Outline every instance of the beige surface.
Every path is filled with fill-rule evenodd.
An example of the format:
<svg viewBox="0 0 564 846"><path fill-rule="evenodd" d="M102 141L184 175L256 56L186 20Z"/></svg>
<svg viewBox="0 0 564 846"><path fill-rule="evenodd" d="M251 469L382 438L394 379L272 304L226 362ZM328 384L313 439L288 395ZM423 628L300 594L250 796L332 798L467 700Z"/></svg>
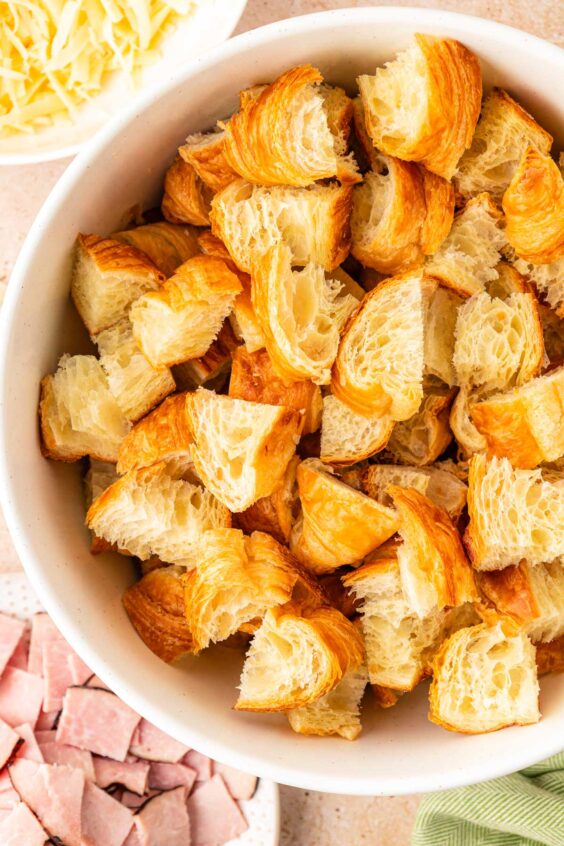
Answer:
<svg viewBox="0 0 564 846"><path fill-rule="evenodd" d="M414 797L366 798L328 795L282 787L282 846L361 846L367 844L382 846L408 846L418 799ZM68 164L68 160L36 166L0 168L0 297L29 226L50 189ZM485 17L518 27L564 46L564 2L560 0L467 0L447 0L443 2L398 1L395 5L437 8ZM281 18L328 9L377 5L392 5L391 3L343 2L336 0L251 0L236 32L241 32ZM17 569L20 565L0 516L0 572Z"/></svg>

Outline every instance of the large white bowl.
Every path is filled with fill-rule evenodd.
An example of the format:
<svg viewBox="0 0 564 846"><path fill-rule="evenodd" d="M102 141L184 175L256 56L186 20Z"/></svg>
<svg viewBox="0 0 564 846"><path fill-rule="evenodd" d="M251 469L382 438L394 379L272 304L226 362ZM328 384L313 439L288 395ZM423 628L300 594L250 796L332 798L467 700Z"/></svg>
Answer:
<svg viewBox="0 0 564 846"><path fill-rule="evenodd" d="M140 201L149 205L156 200L164 170L187 132L203 129L235 108L239 89L271 78L290 65L305 62L317 63L331 82L351 85L359 72L370 71L406 46L415 31L460 39L481 57L486 84L504 84L555 135L562 129L563 103L556 81L564 77L564 56L556 47L521 32L476 18L418 9L366 8L319 14L278 23L235 38L194 63L170 83L147 94L137 107L108 126L68 169L39 214L18 260L3 309L1 443L1 477L4 509L18 553L44 605L81 656L129 704L168 733L224 762L285 783L312 789L357 794L394 794L433 790L467 784L508 773L558 751L564 746L564 677L547 677L542 684L540 724L481 736L461 736L443 730L427 721L426 684L389 712L367 707L364 732L356 743L294 735L282 716L243 714L231 711L241 663L238 653L219 648L178 666L167 666L152 655L134 633L121 606L120 595L133 578L130 562L115 556L91 557L78 469L42 459L39 449L37 426L38 387L41 376L53 370L61 353L83 349L87 341L68 299L72 248L77 232L110 232L124 210Z"/></svg>

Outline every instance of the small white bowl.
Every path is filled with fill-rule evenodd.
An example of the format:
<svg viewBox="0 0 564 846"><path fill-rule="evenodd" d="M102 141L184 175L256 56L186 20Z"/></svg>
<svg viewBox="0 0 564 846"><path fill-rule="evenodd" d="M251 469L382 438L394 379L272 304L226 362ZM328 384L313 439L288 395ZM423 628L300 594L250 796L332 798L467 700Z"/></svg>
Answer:
<svg viewBox="0 0 564 846"><path fill-rule="evenodd" d="M180 22L163 40L159 48L161 55L157 61L142 70L138 86L133 86L125 74L120 72L114 73L97 96L80 108L77 117L68 123L47 127L31 135L19 135L0 138L0 165L32 164L76 155L82 146L91 139L100 128L116 115L129 107L133 99L143 90L157 83L166 83L172 81L180 69L186 66L189 62L227 39L233 32L245 8L247 0L200 0L193 14Z"/></svg>
<svg viewBox="0 0 564 846"><path fill-rule="evenodd" d="M66 171L37 218L20 255L3 308L0 444L3 505L18 553L45 607L78 653L125 701L168 733L224 762L286 784L325 791L355 794L400 794L454 787L507 774L560 750L564 744L564 675L542 679L542 721L536 725L477 736L452 734L428 722L425 683L388 712L366 706L363 735L355 742L293 735L283 716L243 714L232 711L242 659L235 651L217 648L177 666L166 666L149 652L135 634L121 606L121 592L133 579L130 562L116 556L91 557L78 468L44 460L38 448L37 407L39 378L55 369L60 353L84 349L87 338L68 300L73 245L77 232L111 232L124 210L139 202L149 206L156 201L165 168L188 132L204 129L236 107L239 89L272 78L289 66L304 62L317 64L331 82L351 85L359 72L370 71L408 45L414 32L458 38L481 57L486 85L505 85L562 143L563 103L556 81L564 77L564 54L557 48L528 34L480 19L422 9L358 8L296 18L253 31L227 42L177 74L174 80L146 94L133 108L108 125Z"/></svg>

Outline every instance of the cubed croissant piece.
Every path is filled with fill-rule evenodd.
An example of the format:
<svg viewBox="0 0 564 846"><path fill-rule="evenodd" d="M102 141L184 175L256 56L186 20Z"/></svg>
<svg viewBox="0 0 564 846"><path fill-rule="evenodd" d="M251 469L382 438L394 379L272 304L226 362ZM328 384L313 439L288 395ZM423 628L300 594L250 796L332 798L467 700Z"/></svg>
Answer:
<svg viewBox="0 0 564 846"><path fill-rule="evenodd" d="M383 157L379 151L375 146L368 132L362 98L358 96L352 100L353 118L353 123L355 138L362 153L370 169L377 173L382 169Z"/></svg>
<svg viewBox="0 0 564 846"><path fill-rule="evenodd" d="M299 504L296 477L296 471L301 459L297 456L293 456L290 460L282 478L275 490L269 495L258 500L246 509L237 514L237 525L247 533L251 533L255 531L266 532L282 544L288 544L297 509Z"/></svg>
<svg viewBox="0 0 564 846"><path fill-rule="evenodd" d="M319 180L337 176L342 183L353 183L361 180L355 161L347 152L347 131L352 113L343 92L332 93L328 86L320 86L324 79L319 71L308 64L290 69L261 91L257 97L248 98L239 112L232 117L226 127L225 156L230 166L249 182L265 185L292 185L303 188Z"/></svg>
<svg viewBox="0 0 564 846"><path fill-rule="evenodd" d="M564 318L564 259L559 259L548 264L535 264L514 256L512 259L514 266L519 273L523 275L539 294L543 294L546 302L555 312L558 317Z"/></svg>
<svg viewBox="0 0 564 846"><path fill-rule="evenodd" d="M363 265L388 274L394 274L410 270L423 262L424 256L436 252L448 234L452 224L454 213L454 190L447 181L419 166L390 156L381 156L380 169L366 173L363 183L354 189L353 212L351 220L352 236L352 253Z"/></svg>
<svg viewBox="0 0 564 846"><path fill-rule="evenodd" d="M564 484L560 481L550 481L538 470L513 469L507 458L489 458L477 453L470 462L468 505L470 521L465 533L464 540L474 568L478 570L498 570L520 563L524 558L531 565L552 561L564 555Z"/></svg>
<svg viewBox="0 0 564 846"><path fill-rule="evenodd" d="M273 493L279 484L295 451L301 424L301 415L296 409L246 401L216 394L202 388L187 397L187 407L189 427L193 439L192 456L196 471L208 489L231 511L241 512L258 500Z"/></svg>
<svg viewBox="0 0 564 846"><path fill-rule="evenodd" d="M538 643L536 646L536 655L537 671L539 676L549 673L556 672L564 672L564 635L549 643Z"/></svg>
<svg viewBox="0 0 564 846"><path fill-rule="evenodd" d="M438 378L452 388L456 383L456 376L452 361L454 353L455 333L458 309L464 300L453 291L439 285L430 300L426 316L424 357L425 361L425 373Z"/></svg>
<svg viewBox="0 0 564 846"><path fill-rule="evenodd" d="M229 397L247 400L252 402L283 406L296 409L302 416L301 434L309 434L318 430L321 424L322 400L320 388L309 380L286 382L278 377L274 369L268 352L264 349L251 353L243 346L234 351L229 388Z"/></svg>
<svg viewBox="0 0 564 846"><path fill-rule="evenodd" d="M447 512L415 489L391 485L388 490L399 515L399 533L403 542L398 548L398 559L404 592L412 608L419 617L423 618L436 609L459 606L478 599L474 578L459 535Z"/></svg>
<svg viewBox="0 0 564 846"><path fill-rule="evenodd" d="M552 309L547 305L539 303L538 308L543 330L545 351L551 365L559 365L564 363L564 320Z"/></svg>
<svg viewBox="0 0 564 846"><path fill-rule="evenodd" d="M428 299L434 291L435 284L417 272L392 277L367 294L345 327L333 369L331 386L333 394L355 412L370 417L388 416L395 421L406 420L416 412L423 396L424 340L425 311Z"/></svg>
<svg viewBox="0 0 564 846"><path fill-rule="evenodd" d="M564 456L564 366L559 368L504 393L498 393L470 406L472 421L485 439L489 456L507 457L513 466L526 469L535 467L542 462L554 461Z"/></svg>
<svg viewBox="0 0 564 846"><path fill-rule="evenodd" d="M393 501L388 489L391 485L414 489L427 498L433 503L446 511L453 522L458 519L466 505L468 488L466 484L439 464L428 467L400 466L389 464L374 464L367 467L361 474L361 488L369 496L386 506L393 507Z"/></svg>
<svg viewBox="0 0 564 846"><path fill-rule="evenodd" d="M213 197L211 217L213 231L224 242L238 268L247 273L251 272L254 257L261 254L282 238L292 252L292 264L303 266L312 261L328 270L334 269L347 257L350 246L350 218L352 206L352 188L334 183L300 188L288 186L256 186L239 178Z"/></svg>
<svg viewBox="0 0 564 846"><path fill-rule="evenodd" d="M133 427L120 446L117 469L120 474L150 466L162 462L190 462L190 445L192 441L187 419L186 402L187 393L183 392L166 398L162 403Z"/></svg>
<svg viewBox="0 0 564 846"><path fill-rule="evenodd" d="M39 409L43 453L48 457L60 461L73 462L87 455L104 462L116 462L120 445L129 431L130 425L111 391L105 373L95 356L85 355L70 356L66 355L60 359L56 373L42 379Z"/></svg>
<svg viewBox="0 0 564 846"><path fill-rule="evenodd" d="M370 552L389 538L397 531L399 520L396 512L348 486L333 474L332 468L315 459L305 459L297 469L298 490L303 513L294 526L289 547L301 562L316 574L331 572L343 565L359 562Z"/></svg>
<svg viewBox="0 0 564 846"><path fill-rule="evenodd" d="M110 389L127 419L135 423L175 390L175 381L169 368L158 370L152 367L140 350L134 339L131 323L127 318L96 335L95 339L100 355L100 363L107 377Z"/></svg>
<svg viewBox="0 0 564 846"><path fill-rule="evenodd" d="M525 383L538 374L544 362L544 347L543 336L536 298L530 293L515 293L503 300L491 297L484 291L476 294L459 307L457 315L453 364L457 379L457 384L471 391L478 389L485 394Z"/></svg>
<svg viewBox="0 0 564 846"><path fill-rule="evenodd" d="M241 677L239 698L234 707L238 710L259 711L279 711L302 707L311 704L334 689L348 671L360 668L365 657L362 639L354 625L337 610L329 607L302 609L299 604L290 603L267 611L261 626L255 634L246 658Z"/></svg>
<svg viewBox="0 0 564 846"><path fill-rule="evenodd" d="M122 601L130 620L136 631L148 648L165 662L169 663L181 657L192 649L193 642L191 634L184 612L184 588L181 577L184 572L183 568L176 566L169 566L155 569L143 576L141 580L127 589L123 594Z"/></svg>
<svg viewBox="0 0 564 846"><path fill-rule="evenodd" d="M174 276L167 280L158 292L152 292L141 297L133 304L130 313L134 336L147 360L155 367L162 368L203 356L217 336L242 287L238 278L221 259L203 255L194 257L179 267Z"/></svg>
<svg viewBox="0 0 564 846"><path fill-rule="evenodd" d="M92 503L101 493L118 479L118 476L115 464L108 462L103 462L89 458L88 461L88 469L84 477L84 492L87 509ZM114 550L113 546L102 538L97 537L95 533L91 533L91 543L90 550L92 554L100 554L105 552Z"/></svg>
<svg viewBox="0 0 564 846"><path fill-rule="evenodd" d="M349 670L335 688L316 701L300 708L292 709L287 712L288 721L292 729L299 734L319 736L332 736L336 735L348 740L354 740L360 735L362 728L360 717L360 706L368 680L366 666L362 666L358 669Z"/></svg>
<svg viewBox="0 0 564 846"><path fill-rule="evenodd" d="M500 622L492 626L485 624L459 630L443 644L433 663L433 679L430 690L430 705L429 720L449 730L470 734L489 732L513 725L524 725L537 722L540 718L538 703L539 690L535 657L535 649L525 634L521 632L513 633L504 623Z"/></svg>
<svg viewBox="0 0 564 846"><path fill-rule="evenodd" d="M231 526L231 516L228 510L207 490L183 480L173 478L163 462L150 467L128 472L99 496L89 508L86 519L87 526L99 536L143 559L156 555L163 561L191 568L195 563L195 550L201 534L210 529Z"/></svg>
<svg viewBox="0 0 564 846"><path fill-rule="evenodd" d="M450 410L449 424L457 444L459 455L466 459L477 453L484 453L487 449L487 442L484 436L477 428L470 415L470 410L480 398L479 392L473 392L463 386L456 396Z"/></svg>
<svg viewBox="0 0 564 846"><path fill-rule="evenodd" d="M94 335L126 317L129 307L139 296L148 291L157 290L166 278L140 249L110 238L80 234L77 240L76 257L71 284L71 296L90 335Z"/></svg>
<svg viewBox="0 0 564 846"><path fill-rule="evenodd" d="M486 283L485 289L490 297L505 300L512 294L517 293L534 293L533 287L522 273L518 271L516 267L507 261L502 261L495 267L498 274L497 278ZM537 304L538 309L541 304Z"/></svg>
<svg viewBox="0 0 564 846"><path fill-rule="evenodd" d="M197 236L198 230L192 227L161 221L118 232L112 233L112 238L135 247L145 253L159 270L168 278L172 276L177 267L200 252Z"/></svg>
<svg viewBox="0 0 564 846"><path fill-rule="evenodd" d="M227 158L225 151L226 135L222 128L208 133L196 133L187 137L185 144L179 148L180 157L193 168L203 183L214 194L227 186L234 180L238 178L238 174L233 168Z"/></svg>
<svg viewBox="0 0 564 846"><path fill-rule="evenodd" d="M262 331L273 366L280 377L290 381L310 379L317 384L328 384L331 377L331 367L336 356L342 327L358 303L354 296L342 292L343 285L336 279L327 279L322 266L312 263L300 270L293 270L290 249L283 244L278 244L256 259L252 275L252 303Z"/></svg>
<svg viewBox="0 0 564 846"><path fill-rule="evenodd" d="M164 193L161 206L162 213L166 220L174 224L186 223L196 226L208 226L212 192L201 180L193 167L178 154L174 161L166 171L164 179Z"/></svg>
<svg viewBox="0 0 564 846"><path fill-rule="evenodd" d="M320 458L325 463L344 466L351 465L368 458L386 447L394 427L394 422L387 416L370 418L357 414L333 395L328 395L323 398L323 410L321 426L321 439Z"/></svg>
<svg viewBox="0 0 564 846"><path fill-rule="evenodd" d="M395 557L366 562L359 568L343 577L343 583L356 597L360 609L370 683L394 691L406 692L412 690L428 672L429 663L442 635L445 611L434 611L424 619L420 619L406 601L402 588L399 566Z"/></svg>
<svg viewBox="0 0 564 846"><path fill-rule="evenodd" d="M477 57L457 41L415 34L415 44L398 55L395 60L376 70L375 76L363 75L357 78L365 113L366 126L375 146L385 153L405 160L422 162L431 172L450 180L463 153L470 145L480 111L482 88L480 66Z"/></svg>
<svg viewBox="0 0 564 846"><path fill-rule="evenodd" d="M268 609L283 605L291 600L297 584L303 580L315 589L315 583L303 570L288 550L268 534L256 531L248 538L239 529L219 529L207 531L202 537L197 552L197 566L185 579L185 613L193 639L193 651L197 653L214 643L223 641L236 632L246 623L257 622L256 629ZM321 605L322 592L317 588L320 600Z"/></svg>
<svg viewBox="0 0 564 846"><path fill-rule="evenodd" d="M396 424L386 447L385 456L395 463L420 466L433 464L450 444L453 436L449 422L449 416L455 395L455 390L440 384L436 385L427 380L424 383L423 398L417 412L406 420Z"/></svg>
<svg viewBox="0 0 564 846"><path fill-rule="evenodd" d="M204 355L175 366L172 371L178 388L184 390L194 390L203 385L211 389L221 390L227 380L232 362L232 356L239 344L229 320L226 319L217 337L212 343Z"/></svg>
<svg viewBox="0 0 564 846"><path fill-rule="evenodd" d="M455 217L450 232L439 248L426 262L426 272L437 279L441 284L457 292L460 296L467 297L482 290L491 282L496 279L498 274L496 268L500 260L502 247L507 243L501 226L503 216L488 194L483 193L469 201Z"/></svg>
<svg viewBox="0 0 564 846"><path fill-rule="evenodd" d="M516 170L519 162L528 145L533 145L543 154L549 154L553 139L525 110L502 89L495 88L484 100L480 117L470 147L463 155L458 164L454 180L458 193L467 199L485 191L491 194L496 201L500 201Z"/></svg>
<svg viewBox="0 0 564 846"><path fill-rule="evenodd" d="M512 618L534 642L550 642L564 635L564 568L560 561L532 566L523 560L519 565L507 567L499 571L480 573L478 583L480 591L499 616Z"/></svg>
<svg viewBox="0 0 564 846"><path fill-rule="evenodd" d="M548 154L543 154L533 146L529 146L524 153L509 185L503 196L503 209L505 214L507 239L519 257L528 262L545 265L556 262L564 258L564 178L556 163Z"/></svg>

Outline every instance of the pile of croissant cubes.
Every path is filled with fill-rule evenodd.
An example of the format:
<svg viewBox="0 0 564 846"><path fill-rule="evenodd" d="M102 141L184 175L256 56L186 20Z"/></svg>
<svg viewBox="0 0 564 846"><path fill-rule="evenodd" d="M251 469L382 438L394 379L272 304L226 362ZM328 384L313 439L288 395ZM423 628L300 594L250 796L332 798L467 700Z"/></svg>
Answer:
<svg viewBox="0 0 564 846"><path fill-rule="evenodd" d="M51 460L89 460L86 478L93 553L114 550L138 560L141 577L122 600L133 625L149 649L168 662L222 643L243 667L235 710L285 713L294 732L357 738L362 708L391 707L430 675L430 720L450 730L474 734L539 721L538 676L564 666L564 181L551 152L553 138L504 90L483 94L479 60L459 42L417 35L412 46L373 74L359 76L357 97L327 83L316 68L305 64L241 92L239 110L208 133L190 135L165 174L162 207L121 232L79 235L70 293L99 355L65 355L41 384L40 412L43 452Z"/></svg>

